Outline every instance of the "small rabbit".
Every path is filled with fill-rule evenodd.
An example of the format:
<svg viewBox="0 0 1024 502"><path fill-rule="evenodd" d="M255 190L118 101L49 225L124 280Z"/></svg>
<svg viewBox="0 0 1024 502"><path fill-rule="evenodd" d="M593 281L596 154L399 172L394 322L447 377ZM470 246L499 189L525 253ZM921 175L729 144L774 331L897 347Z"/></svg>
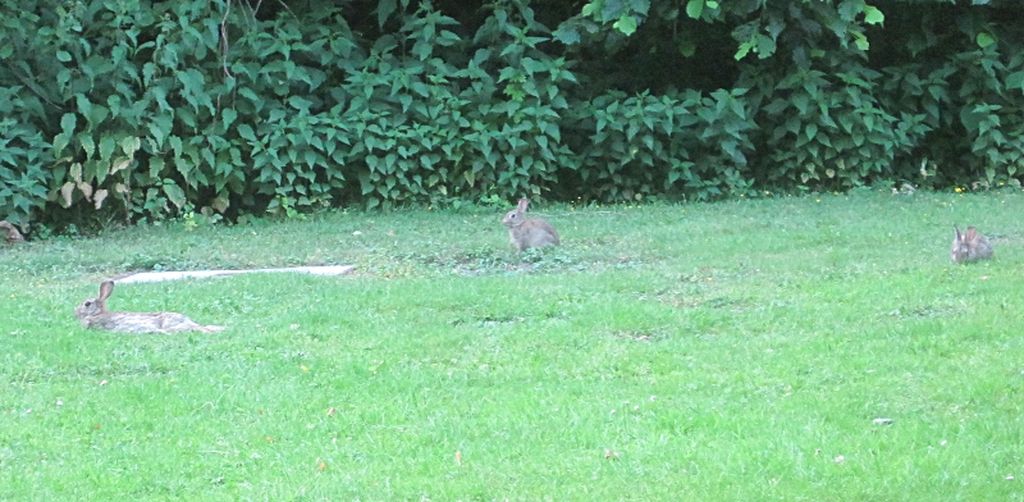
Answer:
<svg viewBox="0 0 1024 502"><path fill-rule="evenodd" d="M528 219L525 215L529 202L527 198L521 198L516 208L505 215L502 221L503 226L507 227L511 243L520 252L530 248L536 248L559 244L560 240L557 232L550 224L541 219Z"/></svg>
<svg viewBox="0 0 1024 502"><path fill-rule="evenodd" d="M958 263L972 262L991 258L993 254L993 250L992 246L986 237L977 232L976 228L972 226L967 227L966 231L962 233L955 225L954 227L955 235L952 243L950 255L953 262Z"/></svg>
<svg viewBox="0 0 1024 502"><path fill-rule="evenodd" d="M113 281L107 280L100 285L100 295L96 298L86 300L75 309L75 315L86 328L96 329L137 334L150 333L170 333L194 331L209 333L223 331L223 326L199 325L181 313L167 312L144 313L126 312L109 312L106 307L106 302L113 290L114 285Z"/></svg>
<svg viewBox="0 0 1024 502"><path fill-rule="evenodd" d="M12 224L5 220L0 220L0 229L1 229L7 232L6 241L9 244L14 244L24 242L24 238L17 228Z"/></svg>

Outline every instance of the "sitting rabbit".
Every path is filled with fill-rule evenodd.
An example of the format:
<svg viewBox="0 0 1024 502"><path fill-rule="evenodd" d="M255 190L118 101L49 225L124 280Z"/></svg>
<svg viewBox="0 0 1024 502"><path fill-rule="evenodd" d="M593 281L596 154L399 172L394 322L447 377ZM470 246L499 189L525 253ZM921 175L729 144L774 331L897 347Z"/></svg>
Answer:
<svg viewBox="0 0 1024 502"><path fill-rule="evenodd" d="M958 263L966 263L991 258L993 255L993 247L985 236L977 232L976 228L972 226L967 227L966 231L962 233L955 225L954 227L955 235L952 243L950 255L953 262Z"/></svg>
<svg viewBox="0 0 1024 502"><path fill-rule="evenodd" d="M559 235L553 227L544 220L535 218L526 218L525 214L529 203L528 198L521 198L516 208L505 215L502 221L503 226L507 227L511 243L519 251L523 251L529 248L536 248L560 244Z"/></svg>

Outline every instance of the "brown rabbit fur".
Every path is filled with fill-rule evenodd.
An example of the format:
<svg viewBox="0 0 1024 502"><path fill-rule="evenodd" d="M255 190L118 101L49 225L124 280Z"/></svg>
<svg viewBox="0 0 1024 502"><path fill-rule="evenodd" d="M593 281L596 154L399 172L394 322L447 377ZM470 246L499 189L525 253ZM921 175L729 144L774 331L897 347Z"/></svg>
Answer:
<svg viewBox="0 0 1024 502"><path fill-rule="evenodd" d="M526 218L525 214L530 201L526 198L521 198L518 202L517 207L505 215L502 222L508 231L511 244L520 252L530 248L536 248L559 245L561 241L556 230L546 220L535 218Z"/></svg>
<svg viewBox="0 0 1024 502"><path fill-rule="evenodd" d="M133 312L109 312L106 307L106 302L112 293L114 285L113 281L108 280L101 283L99 297L87 299L75 309L75 315L83 325L87 328L137 334L150 333L171 333L195 331L211 333L224 330L222 326L202 325L196 323L183 314L172 312L139 313Z"/></svg>
<svg viewBox="0 0 1024 502"><path fill-rule="evenodd" d="M976 230L974 226L969 226L963 233L954 225L954 237L951 248L950 255L952 261L956 263L968 263L986 259L990 259L993 255L993 247L987 238Z"/></svg>

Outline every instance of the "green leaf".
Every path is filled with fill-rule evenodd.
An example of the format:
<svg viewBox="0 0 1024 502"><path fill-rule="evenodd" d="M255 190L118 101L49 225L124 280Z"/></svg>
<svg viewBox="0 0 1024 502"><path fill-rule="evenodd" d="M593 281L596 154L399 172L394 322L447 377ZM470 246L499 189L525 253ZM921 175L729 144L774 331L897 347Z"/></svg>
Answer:
<svg viewBox="0 0 1024 502"><path fill-rule="evenodd" d="M841 0L835 11L839 15L839 19L847 23L853 22L856 18L856 16L864 11L865 1L863 0Z"/></svg>
<svg viewBox="0 0 1024 502"><path fill-rule="evenodd" d="M388 19L397 8L396 0L379 0L376 9L379 27L383 27Z"/></svg>
<svg viewBox="0 0 1024 502"><path fill-rule="evenodd" d="M186 199L184 191L176 184L171 180L165 179L162 186L164 192L169 200L180 209L185 205Z"/></svg>
<svg viewBox="0 0 1024 502"><path fill-rule="evenodd" d="M99 149L100 157L104 162L109 162L110 159L116 145L114 138L110 136L104 136L100 141L99 145Z"/></svg>
<svg viewBox="0 0 1024 502"><path fill-rule="evenodd" d="M860 50L865 51L869 50L870 45L869 42L864 34L860 32L853 32L855 46Z"/></svg>
<svg viewBox="0 0 1024 502"><path fill-rule="evenodd" d="M165 141L170 133L173 126L172 117L168 114L159 114L151 120L147 126L151 136L156 142L158 148L162 148Z"/></svg>
<svg viewBox="0 0 1024 502"><path fill-rule="evenodd" d="M71 136L74 131L76 124L77 118L75 114L71 113L65 113L62 117L61 122L61 126L63 134L67 136Z"/></svg>
<svg viewBox="0 0 1024 502"><path fill-rule="evenodd" d="M132 162L130 159L124 158L126 159L120 159L113 163L110 168L110 174L113 174L130 166Z"/></svg>
<svg viewBox="0 0 1024 502"><path fill-rule="evenodd" d="M775 42L772 38L765 35L758 34L755 38L756 45L756 49L759 59L766 59L774 54L776 50L776 46Z"/></svg>
<svg viewBox="0 0 1024 502"><path fill-rule="evenodd" d="M983 49L990 46L996 42L994 36L986 32L979 32L976 37L976 42L979 47Z"/></svg>
<svg viewBox="0 0 1024 502"><path fill-rule="evenodd" d="M98 105L93 106L90 116L86 118L94 125L99 124L105 120L109 115L109 110L106 106Z"/></svg>
<svg viewBox="0 0 1024 502"><path fill-rule="evenodd" d="M96 184L98 186L104 182L109 172L110 164L106 162L101 162L89 161L86 165L89 171L94 173Z"/></svg>
<svg viewBox="0 0 1024 502"><path fill-rule="evenodd" d="M53 154L56 155L60 155L63 151L69 144L69 139L68 135L64 133L60 133L55 136L52 144Z"/></svg>
<svg viewBox="0 0 1024 502"><path fill-rule="evenodd" d="M734 59L737 61L742 60L750 51L754 46L752 41L748 41L741 43L737 51L734 55Z"/></svg>
<svg viewBox="0 0 1024 502"><path fill-rule="evenodd" d="M178 80L182 85L182 90L181 94L196 112L200 107L205 105L208 109L213 110L212 102L209 95L205 90L205 78L203 74L195 69L190 69L186 71L179 71L175 74Z"/></svg>
<svg viewBox="0 0 1024 502"><path fill-rule="evenodd" d="M84 94L78 93L76 96L76 102L77 108L80 114L84 116L87 120L91 120L92 110L92 104L89 100Z"/></svg>
<svg viewBox="0 0 1024 502"><path fill-rule="evenodd" d="M415 43L411 51L420 61L426 61L430 57L433 52L434 45L432 43L422 40Z"/></svg>
<svg viewBox="0 0 1024 502"><path fill-rule="evenodd" d="M262 101L256 93L251 89L247 87L241 87L238 92L241 96L245 97L254 103L258 103Z"/></svg>
<svg viewBox="0 0 1024 502"><path fill-rule="evenodd" d="M864 19L867 24L872 25L882 24L885 19L884 13L876 7L869 5L864 5L863 12L865 17Z"/></svg>
<svg viewBox="0 0 1024 502"><path fill-rule="evenodd" d="M600 16L601 22L606 23L613 19L620 18L626 15L627 10L622 0L604 0L598 3L602 5Z"/></svg>
<svg viewBox="0 0 1024 502"><path fill-rule="evenodd" d="M180 137L171 135L169 139L170 144L175 153L175 158L180 158L182 154L183 148L183 143Z"/></svg>
<svg viewBox="0 0 1024 502"><path fill-rule="evenodd" d="M638 25L637 20L634 16L628 15L623 15L613 24L613 28L618 30L625 35L628 36L632 35L636 30Z"/></svg>
<svg viewBox="0 0 1024 502"><path fill-rule="evenodd" d="M538 73L548 70L548 65L541 61L539 61L530 57L524 57L522 60L522 66L526 71L528 75L532 75Z"/></svg>
<svg viewBox="0 0 1024 502"><path fill-rule="evenodd" d="M698 19L701 17L705 4L705 0L688 0L686 7L686 12L689 17L693 19Z"/></svg>
<svg viewBox="0 0 1024 502"><path fill-rule="evenodd" d="M417 94L423 97L430 97L430 87L422 82L415 82L411 84L410 89Z"/></svg>
<svg viewBox="0 0 1024 502"><path fill-rule="evenodd" d="M62 50L61 50L56 53L56 57L58 61L63 62L67 62L71 61L72 57L70 53L66 51Z"/></svg>
<svg viewBox="0 0 1024 502"><path fill-rule="evenodd" d="M141 140L136 136L126 136L121 140L120 145L122 150L127 157L132 158L136 152L140 149L141 145Z"/></svg>
<svg viewBox="0 0 1024 502"><path fill-rule="evenodd" d="M238 133L242 138L251 142L256 142L257 140L253 128L248 124L240 124L237 129Z"/></svg>
<svg viewBox="0 0 1024 502"><path fill-rule="evenodd" d="M232 108L227 108L222 111L222 117L225 129L229 128L234 122L237 118L237 112Z"/></svg>
<svg viewBox="0 0 1024 502"><path fill-rule="evenodd" d="M581 39L579 31L574 27L570 26L566 23L562 23L559 27L553 34L555 39L566 45L573 45L579 43Z"/></svg>
<svg viewBox="0 0 1024 502"><path fill-rule="evenodd" d="M300 111L307 113L309 112L309 108L313 105L312 101L302 98L303 97L292 95L294 96L289 97L287 101L290 106Z"/></svg>
<svg viewBox="0 0 1024 502"><path fill-rule="evenodd" d="M93 139L90 134L86 133L82 133L78 138L80 143L82 147L86 153L86 158L88 159L93 157L95 153L95 144Z"/></svg>
<svg viewBox="0 0 1024 502"><path fill-rule="evenodd" d="M165 166L165 160L161 157L151 157L149 165L149 174L150 178L157 178L163 170Z"/></svg>
<svg viewBox="0 0 1024 502"><path fill-rule="evenodd" d="M1024 91L1024 71L1019 71L1012 73L1006 77L1006 85L1008 88L1021 90Z"/></svg>
<svg viewBox="0 0 1024 502"><path fill-rule="evenodd" d="M210 148L203 148L200 152L204 161L212 168L215 168L217 164L214 156Z"/></svg>

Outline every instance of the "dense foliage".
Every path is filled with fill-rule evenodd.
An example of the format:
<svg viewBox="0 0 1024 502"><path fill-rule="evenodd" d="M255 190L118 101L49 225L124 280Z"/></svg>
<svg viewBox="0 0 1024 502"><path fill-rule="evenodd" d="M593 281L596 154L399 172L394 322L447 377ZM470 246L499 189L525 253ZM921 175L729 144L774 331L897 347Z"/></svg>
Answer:
<svg viewBox="0 0 1024 502"><path fill-rule="evenodd" d="M31 3L0 0L0 216L22 224L119 218L128 221L187 213L234 217L255 212L289 213L328 205L359 204L369 207L520 195L615 201L653 196L701 199L795 190L840 190L871 183L906 182L937 187L1019 185L1024 163L1024 4L1011 0L908 0L872 5L863 0L591 0L501 0L487 3L397 0L314 2L252 2L248 0L43 0Z"/></svg>

